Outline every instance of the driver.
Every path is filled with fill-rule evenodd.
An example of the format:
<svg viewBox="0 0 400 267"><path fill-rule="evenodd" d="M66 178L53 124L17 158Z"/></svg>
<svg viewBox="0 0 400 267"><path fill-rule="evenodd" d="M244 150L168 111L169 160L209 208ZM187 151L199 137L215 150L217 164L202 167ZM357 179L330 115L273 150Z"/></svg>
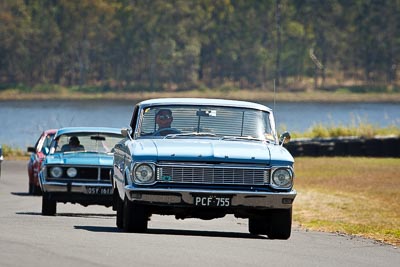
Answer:
<svg viewBox="0 0 400 267"><path fill-rule="evenodd" d="M172 111L169 109L160 109L156 114L156 122L159 128L157 129L160 130L166 128L171 128L171 124L173 120Z"/></svg>
<svg viewBox="0 0 400 267"><path fill-rule="evenodd" d="M69 139L69 143L65 145L62 146L61 150L62 152L75 151L83 151L84 149L85 148L81 145L79 140L77 136L71 136Z"/></svg>
<svg viewBox="0 0 400 267"><path fill-rule="evenodd" d="M180 131L171 127L171 124L173 120L172 111L169 109L160 109L156 114L155 121L158 126L158 128L154 135L161 136L165 136L169 134L173 134L180 133Z"/></svg>

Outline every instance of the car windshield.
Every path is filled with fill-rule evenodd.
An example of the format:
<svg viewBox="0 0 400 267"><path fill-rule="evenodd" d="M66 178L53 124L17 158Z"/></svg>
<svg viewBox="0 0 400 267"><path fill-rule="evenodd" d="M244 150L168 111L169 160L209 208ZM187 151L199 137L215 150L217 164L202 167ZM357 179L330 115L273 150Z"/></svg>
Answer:
<svg viewBox="0 0 400 267"><path fill-rule="evenodd" d="M144 109L142 113L138 136L140 138L156 138L161 136L169 138L189 138L193 136L197 137L226 139L235 140L263 140L276 141L272 115L269 112L246 108L206 106L186 105L175 105L169 106L149 107Z"/></svg>
<svg viewBox="0 0 400 267"><path fill-rule="evenodd" d="M71 152L91 152L106 153L110 153L116 143L122 139L122 136L118 134L108 133L101 133L103 132L95 133L76 132L74 133L70 133L58 136L57 139L52 142L51 149L51 153L58 152L68 153Z"/></svg>

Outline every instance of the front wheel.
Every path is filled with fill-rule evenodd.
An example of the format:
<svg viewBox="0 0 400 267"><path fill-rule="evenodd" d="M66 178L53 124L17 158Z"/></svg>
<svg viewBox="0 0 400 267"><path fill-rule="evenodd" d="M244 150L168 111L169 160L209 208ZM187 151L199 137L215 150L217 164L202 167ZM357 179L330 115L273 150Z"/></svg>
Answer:
<svg viewBox="0 0 400 267"><path fill-rule="evenodd" d="M33 191L34 189L33 190L34 185L30 183L29 184L28 189L29 195L33 195Z"/></svg>
<svg viewBox="0 0 400 267"><path fill-rule="evenodd" d="M268 220L267 236L271 239L287 239L289 238L291 234L292 216L292 208L289 209L273 210L272 209Z"/></svg>
<svg viewBox="0 0 400 267"><path fill-rule="evenodd" d="M48 216L52 216L56 214L56 208L57 204L55 200L50 198L52 197L47 193L43 193L42 198L42 215Z"/></svg>
<svg viewBox="0 0 400 267"><path fill-rule="evenodd" d="M42 191L41 193L41 189L40 186L38 186L34 184L31 184L30 182L29 187L29 194L32 195L41 195Z"/></svg>
<svg viewBox="0 0 400 267"><path fill-rule="evenodd" d="M148 215L146 207L143 205L138 204L130 201L125 197L123 205L123 227L126 232L130 232L141 233L146 231L148 226L148 221L149 215Z"/></svg>
<svg viewBox="0 0 400 267"><path fill-rule="evenodd" d="M265 217L264 216L262 217L250 217L248 223L248 228L250 233L254 235L259 235L266 234L267 232L267 221Z"/></svg>
<svg viewBox="0 0 400 267"><path fill-rule="evenodd" d="M118 194L118 192L114 199L115 206L116 212L116 225L118 229L123 229L124 221L124 203L120 198Z"/></svg>

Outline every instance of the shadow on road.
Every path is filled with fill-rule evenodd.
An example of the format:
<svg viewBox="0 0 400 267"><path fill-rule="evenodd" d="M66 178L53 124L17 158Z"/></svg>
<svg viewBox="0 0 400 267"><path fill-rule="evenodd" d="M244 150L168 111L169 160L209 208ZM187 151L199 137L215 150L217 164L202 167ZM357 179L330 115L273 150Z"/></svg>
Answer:
<svg viewBox="0 0 400 267"><path fill-rule="evenodd" d="M68 217L87 218L101 218L106 219L117 216L114 214L106 214L88 213L58 213L53 217ZM41 216L43 215L39 212L16 212L17 215L37 215Z"/></svg>
<svg viewBox="0 0 400 267"><path fill-rule="evenodd" d="M37 197L40 195L32 195L27 192L11 192L11 194L17 196L21 196L25 197L28 196Z"/></svg>
<svg viewBox="0 0 400 267"><path fill-rule="evenodd" d="M255 239L269 239L264 236L260 236L244 233L225 232L209 231L184 230L157 229L148 229L147 232L141 234L169 235L191 236L214 237L232 238ZM74 226L74 228L80 230L84 230L93 232L114 233L126 233L124 231L120 230L116 227L96 226Z"/></svg>

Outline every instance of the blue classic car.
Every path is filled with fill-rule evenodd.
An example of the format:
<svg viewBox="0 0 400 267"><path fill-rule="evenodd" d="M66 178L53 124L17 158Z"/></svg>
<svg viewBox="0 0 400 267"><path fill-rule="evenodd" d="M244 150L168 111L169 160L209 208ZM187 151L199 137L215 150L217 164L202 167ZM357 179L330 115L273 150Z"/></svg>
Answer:
<svg viewBox="0 0 400 267"><path fill-rule="evenodd" d="M42 215L56 215L57 202L70 203L78 203L85 206L95 204L110 206L112 205L112 189L110 175L112 169L113 157L112 151L114 147L123 137L119 129L115 128L91 127L72 127L59 129L55 135L47 155L43 163L39 176L40 186L43 192L42 199Z"/></svg>
<svg viewBox="0 0 400 267"><path fill-rule="evenodd" d="M192 218L211 219L223 217L227 214L249 219L248 229L251 234L264 234L273 239L288 239L291 233L292 215L292 204L297 193L293 188L294 171L293 167L294 159L282 144L290 139L290 134L284 133L278 141L272 110L265 106L250 102L212 99L166 99L144 100L135 107L129 128L120 131L126 137L115 146L112 181L114 198L113 207L117 212L116 225L128 232L143 232L147 230L149 218L152 214L173 215L178 219Z"/></svg>

